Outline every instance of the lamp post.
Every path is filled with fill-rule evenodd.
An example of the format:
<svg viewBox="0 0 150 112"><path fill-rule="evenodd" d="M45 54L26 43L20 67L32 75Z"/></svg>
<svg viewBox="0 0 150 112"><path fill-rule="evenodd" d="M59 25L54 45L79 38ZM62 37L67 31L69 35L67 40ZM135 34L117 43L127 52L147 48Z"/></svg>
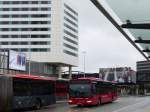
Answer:
<svg viewBox="0 0 150 112"><path fill-rule="evenodd" d="M84 61L83 59L84 63L83 65L84 67L84 76L85 78L85 74L86 70L85 72L86 68L85 65L86 67L85 63L86 65L85 61L86 57L86 51L81 52L83 53L83 55Z"/></svg>
<svg viewBox="0 0 150 112"><path fill-rule="evenodd" d="M29 72L28 70L29 73L27 74L31 75L31 34L29 37L29 46L28 50L29 60L28 65L29 63Z"/></svg>

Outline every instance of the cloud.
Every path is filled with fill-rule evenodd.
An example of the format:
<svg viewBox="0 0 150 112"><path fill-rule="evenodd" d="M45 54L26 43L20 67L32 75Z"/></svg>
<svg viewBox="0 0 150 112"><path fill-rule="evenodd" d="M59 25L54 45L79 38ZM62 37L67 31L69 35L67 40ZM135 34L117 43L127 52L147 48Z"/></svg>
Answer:
<svg viewBox="0 0 150 112"><path fill-rule="evenodd" d="M133 68L134 69L136 69L136 61L143 60L145 60L144 59L140 53L133 47L111 23L100 13L90 1L91 0L70 0L73 4L78 9L79 15L79 31L80 45L80 49L79 53L80 57L79 67L78 67L73 70L78 70L83 71L83 55L82 51L86 51L86 72L98 72L98 68L103 67L101 68L106 67L129 66Z"/></svg>

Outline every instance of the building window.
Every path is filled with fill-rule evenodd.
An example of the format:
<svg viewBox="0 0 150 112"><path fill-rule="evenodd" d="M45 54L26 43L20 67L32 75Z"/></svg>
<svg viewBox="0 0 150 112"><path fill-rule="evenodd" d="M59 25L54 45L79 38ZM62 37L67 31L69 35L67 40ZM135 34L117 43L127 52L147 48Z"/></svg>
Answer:
<svg viewBox="0 0 150 112"><path fill-rule="evenodd" d="M72 46L68 44L64 43L63 45L66 47L76 51L78 51L78 48Z"/></svg>
<svg viewBox="0 0 150 112"><path fill-rule="evenodd" d="M29 38L29 35L20 35L21 38Z"/></svg>
<svg viewBox="0 0 150 112"><path fill-rule="evenodd" d="M34 52L49 52L51 50L48 48L31 48L31 51Z"/></svg>
<svg viewBox="0 0 150 112"><path fill-rule="evenodd" d="M76 23L65 17L64 18L65 20L74 26L78 27L78 25Z"/></svg>
<svg viewBox="0 0 150 112"><path fill-rule="evenodd" d="M11 45L19 45L19 42L11 42Z"/></svg>
<svg viewBox="0 0 150 112"><path fill-rule="evenodd" d="M24 48L21 48L20 51L23 52L28 52L28 49Z"/></svg>
<svg viewBox="0 0 150 112"><path fill-rule="evenodd" d="M64 36L64 40L65 40L76 45L78 45L78 42L75 41L69 38Z"/></svg>
<svg viewBox="0 0 150 112"><path fill-rule="evenodd" d="M68 12L66 11L64 11L64 13L74 20L77 21L79 20L74 16Z"/></svg>
<svg viewBox="0 0 150 112"><path fill-rule="evenodd" d="M28 8L21 8L20 11L28 11L30 9Z"/></svg>
<svg viewBox="0 0 150 112"><path fill-rule="evenodd" d="M77 36L66 30L64 30L64 33L74 38L78 39L78 36Z"/></svg>
<svg viewBox="0 0 150 112"><path fill-rule="evenodd" d="M0 18L9 18L9 15L0 15Z"/></svg>
<svg viewBox="0 0 150 112"><path fill-rule="evenodd" d="M4 1L1 3L6 4L7 4L7 5L11 3L10 1Z"/></svg>
<svg viewBox="0 0 150 112"><path fill-rule="evenodd" d="M64 22L64 26L69 29L76 33L78 33L78 31L72 27L65 23Z"/></svg>
<svg viewBox="0 0 150 112"><path fill-rule="evenodd" d="M11 50L16 51L20 50L17 48L11 48Z"/></svg>
<svg viewBox="0 0 150 112"><path fill-rule="evenodd" d="M5 11L9 11L11 9L7 8L1 8L0 10Z"/></svg>
<svg viewBox="0 0 150 112"><path fill-rule="evenodd" d="M13 18L19 18L19 15L13 14L15 15L9 15Z"/></svg>
<svg viewBox="0 0 150 112"><path fill-rule="evenodd" d="M10 31L19 31L19 28L10 28Z"/></svg>
<svg viewBox="0 0 150 112"><path fill-rule="evenodd" d="M36 8L31 8L31 11L38 11L40 9Z"/></svg>
<svg viewBox="0 0 150 112"><path fill-rule="evenodd" d="M21 21L20 24L28 24L30 22L26 21Z"/></svg>
<svg viewBox="0 0 150 112"><path fill-rule="evenodd" d="M52 9L50 8L41 8L41 11L50 11Z"/></svg>
<svg viewBox="0 0 150 112"><path fill-rule="evenodd" d="M64 4L65 7L73 13L78 16L78 13L69 6L66 4Z"/></svg>
<svg viewBox="0 0 150 112"><path fill-rule="evenodd" d="M15 24L19 24L19 21L13 21L10 23Z"/></svg>
<svg viewBox="0 0 150 112"><path fill-rule="evenodd" d="M41 1L41 4L51 4L51 1Z"/></svg>
<svg viewBox="0 0 150 112"><path fill-rule="evenodd" d="M0 21L0 24L9 24L9 21Z"/></svg>
<svg viewBox="0 0 150 112"><path fill-rule="evenodd" d="M9 45L9 43L7 42L1 42L1 45Z"/></svg>
<svg viewBox="0 0 150 112"><path fill-rule="evenodd" d="M11 38L18 38L20 36L16 35L11 35Z"/></svg>
<svg viewBox="0 0 150 112"><path fill-rule="evenodd" d="M30 45L50 45L50 42L45 41L41 42L35 41L30 43L32 44Z"/></svg>
<svg viewBox="0 0 150 112"><path fill-rule="evenodd" d="M38 4L40 2L36 1L32 1L32 4Z"/></svg>
<svg viewBox="0 0 150 112"><path fill-rule="evenodd" d="M19 8L12 8L12 11L19 11Z"/></svg>
<svg viewBox="0 0 150 112"><path fill-rule="evenodd" d="M9 38L9 35L0 35L0 38Z"/></svg>
<svg viewBox="0 0 150 112"><path fill-rule="evenodd" d="M49 14L34 14L32 15L31 16L31 17L36 18L42 18L47 17L51 17L51 15Z"/></svg>
<svg viewBox="0 0 150 112"><path fill-rule="evenodd" d="M21 45L28 45L28 42L20 42Z"/></svg>
<svg viewBox="0 0 150 112"><path fill-rule="evenodd" d="M21 4L29 4L29 1L21 1Z"/></svg>
<svg viewBox="0 0 150 112"><path fill-rule="evenodd" d="M0 28L0 31L9 31L9 28Z"/></svg>
<svg viewBox="0 0 150 112"><path fill-rule="evenodd" d="M20 4L20 2L18 1L12 1L12 4Z"/></svg>
<svg viewBox="0 0 150 112"><path fill-rule="evenodd" d="M36 18L40 18L51 17L51 15L49 14L31 14L33 15L24 14L20 15L14 14L12 15L0 15L0 18L10 18L8 17L17 18L30 18L28 17Z"/></svg>
<svg viewBox="0 0 150 112"><path fill-rule="evenodd" d="M78 57L78 54L71 52L67 50L63 50L63 52L69 55L73 56Z"/></svg>

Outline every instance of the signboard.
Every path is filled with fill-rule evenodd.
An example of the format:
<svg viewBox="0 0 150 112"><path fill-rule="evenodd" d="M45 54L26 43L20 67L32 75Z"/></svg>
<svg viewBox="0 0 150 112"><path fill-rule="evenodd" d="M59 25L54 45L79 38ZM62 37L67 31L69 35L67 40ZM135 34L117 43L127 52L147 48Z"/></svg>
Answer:
<svg viewBox="0 0 150 112"><path fill-rule="evenodd" d="M24 53L20 52L18 52L10 50L9 53L9 69L17 70L26 71L26 55Z"/></svg>
<svg viewBox="0 0 150 112"><path fill-rule="evenodd" d="M136 83L136 72L129 67L120 67L116 68L100 68L100 74L102 78L106 81L114 81L120 83Z"/></svg>

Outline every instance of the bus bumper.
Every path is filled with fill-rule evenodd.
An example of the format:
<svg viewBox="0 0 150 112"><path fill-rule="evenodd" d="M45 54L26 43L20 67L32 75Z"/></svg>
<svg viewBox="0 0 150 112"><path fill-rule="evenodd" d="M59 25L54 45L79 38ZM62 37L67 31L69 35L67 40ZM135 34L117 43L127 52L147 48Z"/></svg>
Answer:
<svg viewBox="0 0 150 112"><path fill-rule="evenodd" d="M92 105L96 105L98 103L90 99L71 99L67 102L71 105L78 105L83 106Z"/></svg>

